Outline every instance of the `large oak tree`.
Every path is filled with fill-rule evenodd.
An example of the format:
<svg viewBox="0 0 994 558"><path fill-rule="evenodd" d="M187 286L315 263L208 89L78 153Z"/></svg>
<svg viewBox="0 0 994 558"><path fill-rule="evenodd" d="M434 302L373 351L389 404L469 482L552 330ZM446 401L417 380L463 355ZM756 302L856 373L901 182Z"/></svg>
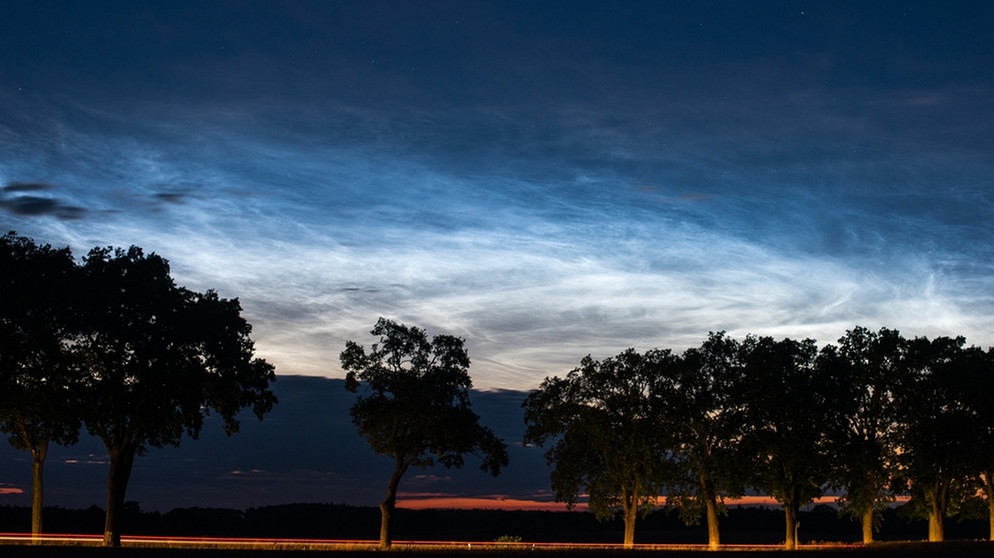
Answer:
<svg viewBox="0 0 994 558"><path fill-rule="evenodd" d="M508 462L506 445L488 428L480 424L478 415L470 409L469 392L472 385L468 370L470 361L461 338L439 334L429 340L423 329L380 318L370 333L380 339L371 345L368 352L363 346L349 340L339 358L346 373L346 388L353 393L365 388L350 410L353 423L375 452L394 459L394 470L388 483L386 499L380 504L381 516L380 547L387 550L392 544L391 526L400 480L410 467L429 467L438 462L447 467L462 467L465 453L482 458L482 469L496 476Z"/></svg>
<svg viewBox="0 0 994 558"><path fill-rule="evenodd" d="M794 550L798 544L797 515L800 508L823 494L829 478L829 457L827 443L832 426L831 383L817 363L818 350L812 339L798 341L787 338L777 341L770 337L749 336L742 344L742 360L747 381L744 387L748 431L744 443L754 456L755 474L755 487L768 493L783 506L785 513L785 549Z"/></svg>
<svg viewBox="0 0 994 558"><path fill-rule="evenodd" d="M879 512L894 501L898 488L894 483L898 473L896 432L898 418L896 401L907 342L897 331L884 328L876 332L857 326L839 339L837 345L826 346L822 353L823 364L830 368L836 379L835 415L842 419L829 439L832 468L833 485L842 492L838 500L845 512L861 522L863 543L873 543L875 529L880 517Z"/></svg>
<svg viewBox="0 0 994 558"><path fill-rule="evenodd" d="M613 518L620 508L624 524L624 546L633 546L636 518L654 509L659 494L673 474L670 451L674 438L666 423L660 420L659 395L675 375L679 359L668 350L651 350L643 354L631 348L615 357L597 361L588 356L564 378L548 377L524 402L526 429L525 442L541 445L552 442L545 458L552 468L551 480L556 499L573 507L581 494L587 495L589 508L599 519Z"/></svg>
<svg viewBox="0 0 994 558"><path fill-rule="evenodd" d="M104 543L109 546L120 545L119 519L135 457L153 448L179 444L184 434L196 439L208 414L215 413L222 419L226 433L238 432L238 413L249 407L259 419L277 402L269 387L275 376L273 365L255 357L250 325L241 315L238 300L222 299L214 292L198 293L175 285L166 260L154 254L146 255L138 246L127 249L95 248L84 258L82 282L85 298L86 333L73 347L86 376L84 419L89 432L103 441L110 458Z"/></svg>
<svg viewBox="0 0 994 558"><path fill-rule="evenodd" d="M991 401L994 390L994 348L983 350L977 347L967 347L959 358L962 372L962 383L960 391L963 396L964 409L970 419L971 429L965 434L972 439L969 443L970 475L986 502L986 513L989 524L989 540L994 540L994 405Z"/></svg>
<svg viewBox="0 0 994 558"><path fill-rule="evenodd" d="M719 514L725 511L723 500L742 496L748 479L745 470L742 443L745 432L745 406L741 396L744 382L744 368L741 363L739 343L721 332L711 334L699 347L693 347L684 352L674 388L665 399L662 412L666 420L672 423L676 442L674 449L678 466L678 475L668 491L667 504L677 505L685 522L695 524L704 516L707 524L709 547L716 550L720 544Z"/></svg>
<svg viewBox="0 0 994 558"><path fill-rule="evenodd" d="M76 443L81 425L77 391L78 383L71 364L69 346L77 330L72 294L77 283L75 263L68 248L56 249L11 232L0 239L0 328L0 430L10 435L11 445L30 452L32 460L32 534L40 534L43 528L43 471L49 443L66 444Z"/></svg>
<svg viewBox="0 0 994 558"><path fill-rule="evenodd" d="M908 348L902 369L900 388L898 438L902 474L909 484L911 499L908 505L914 514L929 519L929 541L943 541L945 534L944 525L946 517L954 513L962 498L972 490L970 479L974 472L972 465L975 449L977 420L968 404L965 390L970 386L969 375L970 369L965 360L964 338L939 337L932 339L917 337L908 341Z"/></svg>

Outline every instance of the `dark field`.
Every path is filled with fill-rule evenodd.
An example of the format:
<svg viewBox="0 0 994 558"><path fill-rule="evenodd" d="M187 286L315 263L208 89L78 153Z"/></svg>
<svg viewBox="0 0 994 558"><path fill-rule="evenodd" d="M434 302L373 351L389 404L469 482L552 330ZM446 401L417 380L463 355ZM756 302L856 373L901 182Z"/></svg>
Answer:
<svg viewBox="0 0 994 558"><path fill-rule="evenodd" d="M268 539L378 540L379 509L329 504L293 504L238 510L202 508L183 508L164 513L141 511L136 505L126 506L121 532L126 536L190 537ZM599 522L591 514L580 512L452 510L401 510L395 514L394 540L443 541L492 541L511 538L526 543L621 543L623 530L621 520ZM732 508L721 519L722 543L741 545L775 545L783 541L784 519L782 510L767 508ZM818 506L800 513L800 543L853 543L861 541L859 524L826 506ZM675 514L660 510L639 521L636 528L636 543L699 545L707 542L706 528L702 525L685 526ZM48 533L79 534L100 534L103 527L103 511L96 507L83 510L45 508L45 528ZM898 509L886 511L876 538L880 541L918 541L927 538L927 522L905 518ZM970 541L987 539L989 526L986 519L951 519L946 522L946 540ZM30 531L30 511L27 507L0 507L0 532L24 533Z"/></svg>
<svg viewBox="0 0 994 558"><path fill-rule="evenodd" d="M427 558L482 555L497 556L566 556L577 558L608 556L660 556L670 558L713 556L757 557L785 554L778 546L783 538L783 511L769 508L733 508L721 520L723 544L731 546L725 550L703 554L707 537L704 525L686 526L674 514L659 510L638 522L635 542L646 547L627 550L615 547L622 539L621 521L598 522L589 513L563 512L455 510L398 510L395 526L395 547L392 553ZM256 544L224 548L197 541L186 541L186 547L139 547L125 541L125 548L109 549L96 546L67 546L0 543L0 558L45 557L183 558L197 556L220 558L294 556L371 556L378 533L379 517L378 509L327 504L298 504L238 510L198 508L179 509L164 513L141 511L136 505L128 506L122 524L124 537L175 537L252 539ZM881 542L868 547L852 543L860 541L859 525L826 506L818 506L799 515L801 545L810 545L787 555L821 557L994 556L994 544L986 541L988 530L987 520L949 520L946 524L947 543L906 542L923 540L927 534L926 522L906 518L896 510L887 510L877 537ZM46 532L92 535L102 532L103 514L99 507L82 510L46 508ZM0 532L13 533L29 531L29 508L0 507ZM370 541L367 545L331 546L320 542L333 540ZM401 541L437 541L434 546L406 547ZM314 545L277 541L281 539L310 539ZM508 538L521 541L520 545L493 543ZM768 545L746 551L735 545ZM448 541L474 541L469 549L465 543L450 546ZM581 548L585 544L610 546Z"/></svg>
<svg viewBox="0 0 994 558"><path fill-rule="evenodd" d="M780 556L790 556L820 558L849 557L853 558L890 557L981 557L994 556L994 546L989 542L954 541L943 543L881 543L866 547L846 547L799 550L787 553L782 550L767 549L759 550L731 550L712 552L701 550L671 549L634 550L614 549L540 549L491 549L487 550L445 549L416 550L396 549L389 553L429 558L469 557L484 555L518 557L556 557L585 558L627 556L658 556L668 558L715 556L731 556L741 558ZM6 558L59 558L82 557L104 558L110 556L117 558L190 558L194 557L223 558L259 558L325 556L346 558L355 557L369 557L381 552L373 550L346 550L214 549L182 548L139 548L127 547L114 549L86 546L54 546L2 545L0 555Z"/></svg>

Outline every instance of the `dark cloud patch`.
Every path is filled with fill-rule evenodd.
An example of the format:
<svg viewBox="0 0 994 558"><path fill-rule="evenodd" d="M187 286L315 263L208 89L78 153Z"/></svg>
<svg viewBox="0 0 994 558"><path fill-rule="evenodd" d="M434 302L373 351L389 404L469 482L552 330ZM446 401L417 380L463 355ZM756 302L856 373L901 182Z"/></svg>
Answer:
<svg viewBox="0 0 994 558"><path fill-rule="evenodd" d="M17 196L12 198L0 199L0 207L15 215L28 216L52 216L61 220L74 220L83 218L87 214L86 210L80 207L65 204L56 199L36 196Z"/></svg>
<svg viewBox="0 0 994 558"><path fill-rule="evenodd" d="M158 201L164 202L170 204L179 204L184 202L187 196L183 193L177 192L162 192L154 194L154 198Z"/></svg>
<svg viewBox="0 0 994 558"><path fill-rule="evenodd" d="M157 210L167 206L173 206L182 205L199 197L198 192L201 185L185 181L180 181L176 183L160 183L152 186L154 193L151 194L151 203Z"/></svg>
<svg viewBox="0 0 994 558"><path fill-rule="evenodd" d="M84 218L86 214L86 209L64 203L53 197L34 195L29 193L48 191L56 189L54 185L37 182L22 182L14 181L9 183L0 190L0 208L16 215L31 217L36 216L52 216L61 220L71 220ZM14 195L5 196L9 193Z"/></svg>

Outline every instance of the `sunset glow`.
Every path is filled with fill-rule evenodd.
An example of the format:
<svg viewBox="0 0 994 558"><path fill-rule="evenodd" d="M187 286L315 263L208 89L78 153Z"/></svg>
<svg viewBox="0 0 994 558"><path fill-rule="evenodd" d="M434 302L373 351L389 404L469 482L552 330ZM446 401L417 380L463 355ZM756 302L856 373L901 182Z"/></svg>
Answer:
<svg viewBox="0 0 994 558"><path fill-rule="evenodd" d="M488 510L568 511L564 503L507 498L467 497L444 496L415 498L405 498L402 494L398 501L398 507L415 510L424 509L458 509L469 510L473 509ZM586 511L586 504L580 503L573 507L573 511Z"/></svg>

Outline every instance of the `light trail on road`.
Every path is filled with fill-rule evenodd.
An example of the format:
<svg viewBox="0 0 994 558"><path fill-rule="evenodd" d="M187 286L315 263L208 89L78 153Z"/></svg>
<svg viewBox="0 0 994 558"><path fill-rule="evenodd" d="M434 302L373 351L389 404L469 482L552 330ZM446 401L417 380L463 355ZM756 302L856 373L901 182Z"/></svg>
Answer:
<svg viewBox="0 0 994 558"><path fill-rule="evenodd" d="M294 538L238 538L216 537L190 537L130 535L121 537L122 547L149 547L241 549L302 550L377 550L380 542L373 540ZM636 544L632 547L614 543L526 542L401 540L392 542L393 550L431 549L436 550L478 550L482 551L505 550L668 550L709 551L708 544L677 544L655 543ZM0 533L0 543L101 546L103 539L102 535L70 534L45 534L34 536L28 533ZM721 545L721 550L734 551L747 551L778 550L783 548L782 544L751 545L737 544ZM851 543L830 543L826 544L801 544L798 549L845 548L854 548L862 545Z"/></svg>

